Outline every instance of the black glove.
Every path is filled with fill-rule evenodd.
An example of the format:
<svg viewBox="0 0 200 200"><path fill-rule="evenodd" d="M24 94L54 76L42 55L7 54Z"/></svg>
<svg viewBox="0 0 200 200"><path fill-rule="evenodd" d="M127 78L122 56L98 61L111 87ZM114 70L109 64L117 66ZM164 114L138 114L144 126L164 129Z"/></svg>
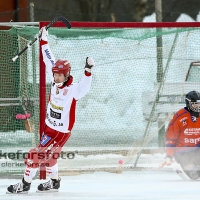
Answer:
<svg viewBox="0 0 200 200"><path fill-rule="evenodd" d="M93 59L89 57L86 58L85 70L90 73L92 72L92 69L95 65L95 63Z"/></svg>

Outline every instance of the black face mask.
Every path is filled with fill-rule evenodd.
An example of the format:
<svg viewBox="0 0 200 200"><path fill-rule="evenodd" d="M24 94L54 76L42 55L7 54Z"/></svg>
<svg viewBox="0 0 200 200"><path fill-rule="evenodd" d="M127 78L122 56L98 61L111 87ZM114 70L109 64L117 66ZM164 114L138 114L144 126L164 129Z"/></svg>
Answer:
<svg viewBox="0 0 200 200"><path fill-rule="evenodd" d="M197 119L199 117L199 113L197 112L192 111L186 107L185 108L186 110L191 113L191 115L196 117Z"/></svg>

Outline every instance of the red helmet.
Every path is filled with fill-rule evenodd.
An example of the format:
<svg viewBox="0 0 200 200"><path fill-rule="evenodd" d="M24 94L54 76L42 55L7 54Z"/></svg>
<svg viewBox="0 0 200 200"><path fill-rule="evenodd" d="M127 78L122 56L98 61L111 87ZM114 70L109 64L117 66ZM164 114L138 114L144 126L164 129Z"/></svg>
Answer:
<svg viewBox="0 0 200 200"><path fill-rule="evenodd" d="M68 60L58 60L58 62L57 60L55 64L52 68L52 71L53 73L64 74L65 76L69 74L71 69L71 66Z"/></svg>

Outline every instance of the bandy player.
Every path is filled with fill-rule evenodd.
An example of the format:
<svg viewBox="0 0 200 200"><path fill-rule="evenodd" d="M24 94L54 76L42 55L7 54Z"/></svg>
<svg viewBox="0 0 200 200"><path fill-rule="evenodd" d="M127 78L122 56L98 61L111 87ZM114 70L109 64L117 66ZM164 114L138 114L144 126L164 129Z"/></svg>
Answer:
<svg viewBox="0 0 200 200"><path fill-rule="evenodd" d="M196 91L190 91L185 98L186 106L178 111L173 117L173 118L169 124L166 135L166 157L160 167L164 167L165 165L169 166L173 163L173 157L180 165L183 170L188 177L193 180L200 178L200 116L199 118L200 110L200 93ZM180 173L179 175L183 177Z"/></svg>
<svg viewBox="0 0 200 200"><path fill-rule="evenodd" d="M91 71L95 64L92 58L86 58L86 61L84 75L79 83L73 84L73 78L70 74L71 66L68 60L57 60L55 63L55 59L52 53L47 40L48 33L44 27L40 30L41 36L41 40L43 59L49 74L52 80L51 94L50 93L45 122L45 126L43 134L40 142L36 148L30 150L26 159L25 160L26 167L22 181L14 185L10 185L7 189L7 193L27 193L30 189L32 179L35 175L39 166L41 165L45 165L50 177L49 181L39 185L37 192L41 192L58 191L60 184L61 179L58 175L58 171L57 158L58 158L62 148L66 142L69 138L75 121L75 116L76 102L87 94L89 90L91 85L92 77Z"/></svg>

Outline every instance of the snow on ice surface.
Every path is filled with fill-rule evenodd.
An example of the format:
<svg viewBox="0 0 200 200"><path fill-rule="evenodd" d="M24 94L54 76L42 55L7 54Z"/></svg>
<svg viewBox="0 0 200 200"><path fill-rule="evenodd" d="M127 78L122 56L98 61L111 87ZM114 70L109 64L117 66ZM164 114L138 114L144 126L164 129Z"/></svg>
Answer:
<svg viewBox="0 0 200 200"><path fill-rule="evenodd" d="M184 181L177 175L173 172L159 171L126 171L121 174L110 173L104 172L98 172L90 174L84 174L76 176L69 176L61 177L61 187L59 193L49 193L41 194L35 192L38 185L44 180L33 180L30 192L27 194L5 194L7 186L14 184L20 181L15 179L0 179L0 199L5 200L16 200L25 198L28 200L36 200L34 199L47 200L51 199L54 200L77 200L75 199L84 200L93 200L97 199L102 200L148 200L178 200L199 199L199 181Z"/></svg>

